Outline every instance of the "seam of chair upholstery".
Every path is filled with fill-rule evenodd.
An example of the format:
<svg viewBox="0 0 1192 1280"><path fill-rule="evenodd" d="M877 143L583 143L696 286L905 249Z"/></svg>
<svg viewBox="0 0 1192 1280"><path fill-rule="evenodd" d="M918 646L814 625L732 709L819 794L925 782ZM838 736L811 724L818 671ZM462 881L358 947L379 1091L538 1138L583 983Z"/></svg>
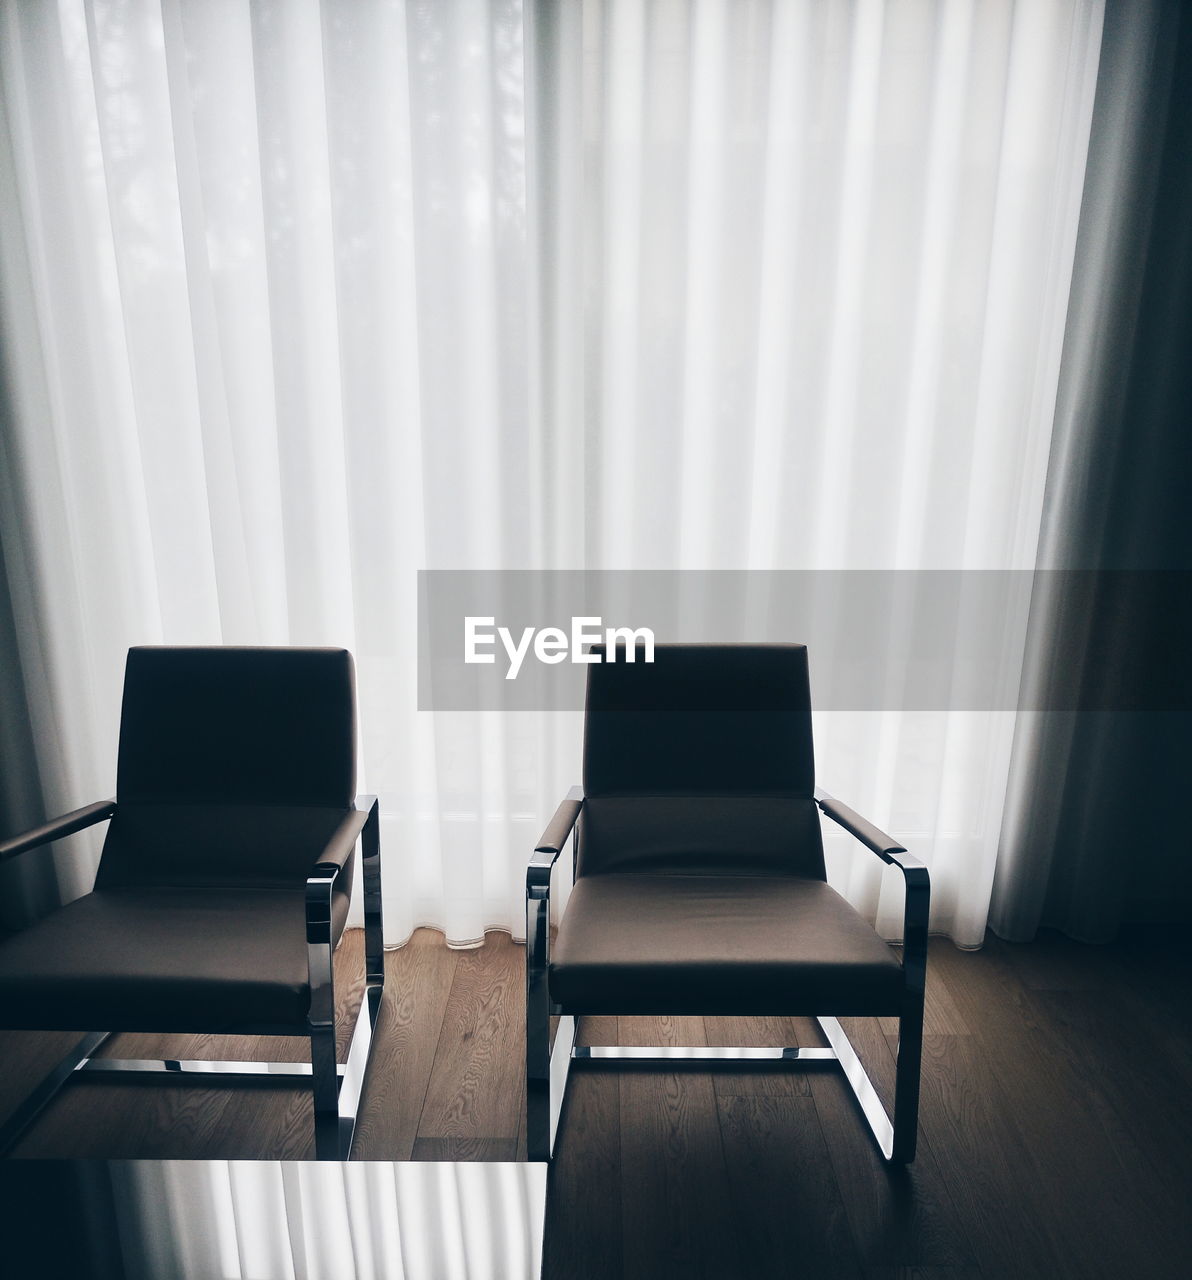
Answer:
<svg viewBox="0 0 1192 1280"><path fill-rule="evenodd" d="M602 799L697 799L712 801L733 800L762 800L777 799L806 800L811 803L815 803L813 791L806 792L781 789L750 791L709 791L694 789L649 791L598 790L594 792L585 791L585 800Z"/></svg>
<svg viewBox="0 0 1192 1280"><path fill-rule="evenodd" d="M607 869L601 869L580 873L577 878L596 878L613 876L666 878L719 879L797 880L823 884L828 883L822 877L801 872L778 872L768 869L763 871L737 870L728 871L718 870L701 871L688 869L674 870L635 867L626 870L622 865Z"/></svg>

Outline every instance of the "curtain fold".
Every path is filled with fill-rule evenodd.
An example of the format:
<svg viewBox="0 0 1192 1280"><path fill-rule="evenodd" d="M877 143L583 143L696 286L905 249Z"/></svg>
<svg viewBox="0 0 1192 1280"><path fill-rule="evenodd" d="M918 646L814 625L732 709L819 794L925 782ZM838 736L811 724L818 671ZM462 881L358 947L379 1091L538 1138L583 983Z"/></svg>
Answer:
<svg viewBox="0 0 1192 1280"><path fill-rule="evenodd" d="M1192 384L1186 354L1192 347L1192 178L1187 161L1192 137L1192 25L1186 7L1163 0L1106 6L1105 49L1095 108L1077 255L1077 283L1071 298L1040 547L1041 567L1079 572L1041 575L1032 608L1024 674L1029 706L1067 708L1027 712L1017 723L991 921L999 936L1028 941L1045 924L1086 942L1110 941L1124 919L1183 920L1192 901L1192 866L1175 852L1186 847L1185 781L1192 762L1192 710L1186 654L1192 634L1192 537L1188 531L1187 496L1192 484Z"/></svg>
<svg viewBox="0 0 1192 1280"><path fill-rule="evenodd" d="M549 266L579 274L586 331L574 337L574 365L582 365L587 452L583 563L590 568L692 570L690 615L707 639L715 635L698 573L723 569L811 569L825 572L823 610L837 610L840 645L849 644L848 586L829 571L962 569L980 593L982 571L1033 568L1100 41L1100 5L660 3L591 2L582 7L583 68L555 109L571 130L554 139L553 165L562 173L581 153L585 213L568 262ZM932 867L933 927L972 947L984 936L1010 751L1019 663L1009 661L1001 709L923 710L898 698L907 669L891 659L886 705L906 710L817 714L817 775L825 787L894 831ZM891 937L901 928L899 886L834 832L827 837L830 878ZM913 615L911 574L890 600L891 651L897 650ZM1022 653L1026 615L1007 618L1006 653ZM573 296L556 294L551 332L574 310ZM941 649L958 639L963 620L942 620Z"/></svg>
<svg viewBox="0 0 1192 1280"><path fill-rule="evenodd" d="M363 786L382 795L389 942L429 923L463 946L497 926L521 936L524 857L579 766L579 716L419 711L417 569L1025 569L1033 568L1101 33L1098 0L783 3L779 0L544 3L478 0L416 6L389 0L59 0L0 9L0 327L6 391L4 552L41 788L54 811L111 793L123 653L141 642L345 644L358 658ZM983 937L1005 790L1013 713L910 711L822 714L816 740L824 786L895 832L932 865L935 927L972 946ZM832 879L891 936L900 912L874 866L831 844ZM85 836L55 854L62 895L85 890L98 846Z"/></svg>
<svg viewBox="0 0 1192 1280"><path fill-rule="evenodd" d="M374 1276L451 1280L480 1276L509 1280L540 1275L547 1172L544 1164L358 1161L338 1167L312 1162L163 1162L154 1166L135 1161L109 1163L114 1223L119 1227L121 1274L137 1280L169 1275L219 1276L239 1280Z"/></svg>

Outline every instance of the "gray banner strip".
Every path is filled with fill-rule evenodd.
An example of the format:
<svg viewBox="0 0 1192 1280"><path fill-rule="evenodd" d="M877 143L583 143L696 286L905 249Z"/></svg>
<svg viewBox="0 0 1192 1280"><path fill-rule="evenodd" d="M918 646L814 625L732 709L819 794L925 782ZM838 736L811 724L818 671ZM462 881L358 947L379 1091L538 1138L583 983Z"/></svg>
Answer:
<svg viewBox="0 0 1192 1280"><path fill-rule="evenodd" d="M426 710L582 710L588 648L594 643L637 642L799 642L808 646L814 706L817 710L1031 710L1192 711L1192 683L1186 658L1192 648L1192 575L1185 571L427 571L419 573L419 708ZM1021 679L1031 607L1057 622L1032 681Z"/></svg>

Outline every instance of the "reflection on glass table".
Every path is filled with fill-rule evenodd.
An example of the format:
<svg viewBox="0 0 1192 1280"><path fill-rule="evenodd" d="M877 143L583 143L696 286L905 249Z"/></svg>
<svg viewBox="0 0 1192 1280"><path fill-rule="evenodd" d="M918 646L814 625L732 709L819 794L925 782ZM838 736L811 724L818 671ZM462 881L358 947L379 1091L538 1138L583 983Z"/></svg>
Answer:
<svg viewBox="0 0 1192 1280"><path fill-rule="evenodd" d="M8 1161L0 1169L5 1238L40 1269L70 1262L76 1274L132 1280L303 1280L365 1280L524 1280L540 1276L546 1189L545 1163L407 1162ZM68 1232L69 1245L53 1236Z"/></svg>

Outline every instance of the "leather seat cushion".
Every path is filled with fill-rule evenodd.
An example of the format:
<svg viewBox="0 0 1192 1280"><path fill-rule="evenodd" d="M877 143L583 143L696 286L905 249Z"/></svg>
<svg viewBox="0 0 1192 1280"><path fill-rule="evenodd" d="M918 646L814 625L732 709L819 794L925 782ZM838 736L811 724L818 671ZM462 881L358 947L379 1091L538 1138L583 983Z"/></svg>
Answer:
<svg viewBox="0 0 1192 1280"><path fill-rule="evenodd" d="M578 1014L873 1015L898 1013L903 984L902 967L895 953L842 897L820 880L790 876L739 876L612 873L578 877L558 931L549 973L551 997L567 1012Z"/></svg>
<svg viewBox="0 0 1192 1280"><path fill-rule="evenodd" d="M198 1032L304 1032L310 1000L306 948L304 890L154 887L98 890L57 910L30 928L0 942L0 1026L10 1029L115 1030ZM347 919L347 895L335 894L335 937L339 936Z"/></svg>

